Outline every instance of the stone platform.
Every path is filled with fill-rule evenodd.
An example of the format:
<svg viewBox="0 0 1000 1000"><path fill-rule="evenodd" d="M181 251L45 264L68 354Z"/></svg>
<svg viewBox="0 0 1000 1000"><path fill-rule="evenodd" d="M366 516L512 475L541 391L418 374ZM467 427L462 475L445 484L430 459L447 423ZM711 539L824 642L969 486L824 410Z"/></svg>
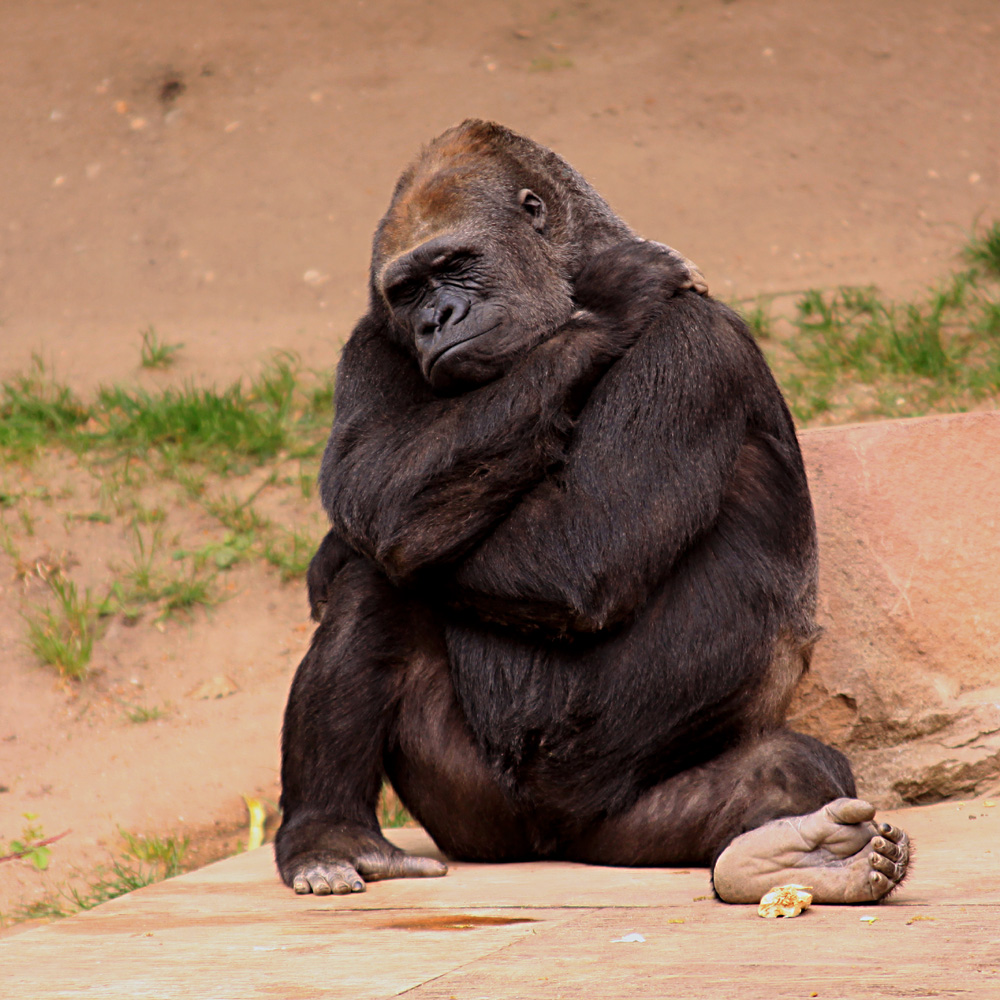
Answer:
<svg viewBox="0 0 1000 1000"><path fill-rule="evenodd" d="M888 904L813 908L793 920L762 920L751 906L728 906L712 899L705 870L617 869L558 863L495 865L454 864L446 878L377 883L351 897L298 897L278 883L269 846L119 898L85 914L0 940L0 995L7 1000L155 998L159 1000L305 1000L309 998L554 998L809 998L905 998L935 996L1000 999L1000 804L982 799L882 813L911 832L918 856L913 876ZM391 830L388 835L408 851L434 852L423 830Z"/></svg>
<svg viewBox="0 0 1000 1000"><path fill-rule="evenodd" d="M816 512L820 543L819 623L827 629L793 703L789 726L839 748L850 758L861 795L884 808L980 796L1000 782L1000 410L808 430L800 435Z"/></svg>

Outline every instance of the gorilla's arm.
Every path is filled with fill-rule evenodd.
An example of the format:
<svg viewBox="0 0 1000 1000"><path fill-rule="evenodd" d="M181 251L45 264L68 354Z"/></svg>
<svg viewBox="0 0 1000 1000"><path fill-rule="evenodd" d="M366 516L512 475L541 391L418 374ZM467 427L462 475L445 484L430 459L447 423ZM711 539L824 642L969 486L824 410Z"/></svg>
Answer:
<svg viewBox="0 0 1000 1000"><path fill-rule="evenodd" d="M601 330L576 322L527 354L508 376L453 398L435 398L411 361L369 320L363 322L345 348L338 371L336 391L337 416L324 457L320 477L321 496L335 533L356 550L377 562L392 580L405 581L424 566L451 560L471 546L563 456L577 399L601 369L623 349Z"/></svg>
<svg viewBox="0 0 1000 1000"><path fill-rule="evenodd" d="M406 582L425 567L454 561L475 544L563 459L574 418L597 379L633 344L668 297L692 282L681 260L657 245L631 242L601 255L579 280L581 309L551 337L526 352L504 377L450 399L435 396L408 355L392 342L376 315L364 318L344 349L336 385L337 415L320 472L320 493L335 533L356 551L374 560L395 582Z"/></svg>
<svg viewBox="0 0 1000 1000"><path fill-rule="evenodd" d="M455 603L475 608L481 616L515 627L538 626L557 632L590 632L612 625L645 604L652 588L670 572L677 557L715 523L748 434L748 405L755 406L763 364L735 316L718 304L687 294L664 303L659 323L612 368L593 393L576 426L565 467L525 494L509 515L457 568L453 578Z"/></svg>
<svg viewBox="0 0 1000 1000"><path fill-rule="evenodd" d="M311 559L307 572L307 590L311 616L314 621L318 622L322 620L328 600L328 592L335 576L342 570L349 560L358 558L357 553L333 530L329 530L322 541L317 551Z"/></svg>

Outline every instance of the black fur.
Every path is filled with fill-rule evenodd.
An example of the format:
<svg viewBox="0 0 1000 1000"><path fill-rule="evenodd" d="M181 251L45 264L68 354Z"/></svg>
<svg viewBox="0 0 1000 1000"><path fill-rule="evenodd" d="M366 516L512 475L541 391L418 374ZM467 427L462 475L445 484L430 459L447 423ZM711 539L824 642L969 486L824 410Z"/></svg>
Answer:
<svg viewBox="0 0 1000 1000"><path fill-rule="evenodd" d="M289 885L305 865L352 861L379 834L374 810L383 773L446 853L463 858L567 857L616 864L710 863L736 834L781 815L807 812L854 788L841 754L782 729L785 707L815 639L816 540L810 498L791 418L758 347L736 313L693 290L685 261L658 245L638 240L579 175L551 152L496 125L469 121L436 140L403 176L374 240L370 307L344 348L336 383L337 414L321 469L320 492L332 526L309 570L310 603L321 625L292 685L283 734L283 823L275 846L280 872Z"/></svg>

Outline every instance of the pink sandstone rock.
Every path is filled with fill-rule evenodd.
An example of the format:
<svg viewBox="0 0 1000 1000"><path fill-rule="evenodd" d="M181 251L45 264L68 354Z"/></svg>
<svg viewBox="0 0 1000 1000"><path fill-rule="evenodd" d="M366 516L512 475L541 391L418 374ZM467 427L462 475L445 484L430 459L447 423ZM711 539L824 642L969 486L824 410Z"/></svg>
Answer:
<svg viewBox="0 0 1000 1000"><path fill-rule="evenodd" d="M1000 412L992 411L805 431L800 435L818 519L821 559L819 621L827 629L792 705L790 724L846 751L856 768L860 793L883 807L985 792L1000 783Z"/></svg>

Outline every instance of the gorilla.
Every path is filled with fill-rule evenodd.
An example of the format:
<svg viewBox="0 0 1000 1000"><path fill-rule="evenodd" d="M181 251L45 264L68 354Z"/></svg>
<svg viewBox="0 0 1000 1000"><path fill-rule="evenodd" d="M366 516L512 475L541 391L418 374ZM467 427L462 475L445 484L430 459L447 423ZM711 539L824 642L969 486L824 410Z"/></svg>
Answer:
<svg viewBox="0 0 1000 1000"><path fill-rule="evenodd" d="M331 526L308 570L309 599L318 628L291 686L282 735L282 823L274 845L281 878L298 893L349 893L389 877L443 875L445 864L401 852L380 833L375 810L384 778L448 858L495 862L550 858L620 866L708 866L722 901L755 902L775 884L810 884L817 902L872 902L898 886L909 864L906 834L874 819L874 807L857 798L850 766L839 752L783 726L786 709L816 640L817 543L810 497L791 417L762 355L739 316L710 297L695 267L665 245L639 239L579 174L553 152L495 123L469 120L434 139L402 175L373 239L369 306L344 347L335 382L336 414L318 481Z"/></svg>

